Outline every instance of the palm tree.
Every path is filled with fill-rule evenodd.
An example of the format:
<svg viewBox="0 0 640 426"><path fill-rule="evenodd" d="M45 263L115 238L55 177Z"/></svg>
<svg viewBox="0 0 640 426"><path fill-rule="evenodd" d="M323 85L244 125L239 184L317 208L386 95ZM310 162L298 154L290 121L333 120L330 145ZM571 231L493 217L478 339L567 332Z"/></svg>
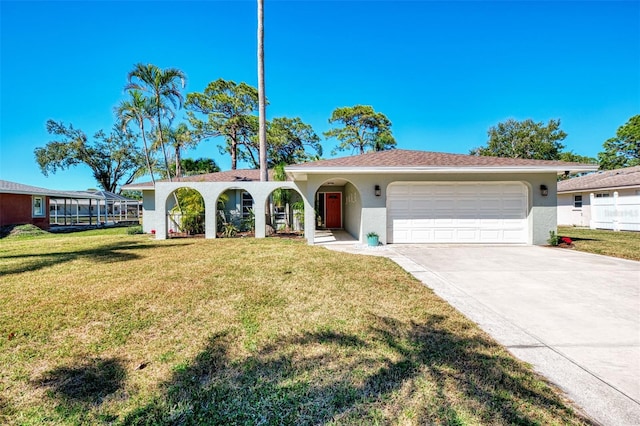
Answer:
<svg viewBox="0 0 640 426"><path fill-rule="evenodd" d="M264 73L264 0L258 0L258 84L259 106L259 145L260 181L268 181L267 158L266 135L266 103Z"/></svg>
<svg viewBox="0 0 640 426"><path fill-rule="evenodd" d="M164 142L174 148L175 172L175 177L182 177L182 162L181 151L186 147L192 146L196 143L192 140L192 136L190 131L185 123L180 123L175 129L167 126L163 126L163 135L166 139ZM162 144L158 141L152 145L152 150L158 149L162 149Z"/></svg>
<svg viewBox="0 0 640 426"><path fill-rule="evenodd" d="M130 100L122 101L115 109L116 118L121 122L122 131L126 133L129 122L135 120L139 126L143 141L144 147L144 151L147 168L150 174L152 182L155 184L155 180L151 164L148 145L147 143L144 123L146 119L153 123L153 111L151 103L143 96L142 92L135 90L129 90Z"/></svg>
<svg viewBox="0 0 640 426"><path fill-rule="evenodd" d="M184 89L186 77L182 71L176 68L168 68L163 70L152 64L146 64L138 63L128 75L128 83L124 89L132 89L147 93L152 104L157 121L158 140L162 150L166 169L169 181L171 181L171 176L168 159L164 143L164 139L162 125L162 117L168 117L170 122L175 115L169 104L173 105L174 108L181 108L184 100L184 98L178 85L178 80Z"/></svg>

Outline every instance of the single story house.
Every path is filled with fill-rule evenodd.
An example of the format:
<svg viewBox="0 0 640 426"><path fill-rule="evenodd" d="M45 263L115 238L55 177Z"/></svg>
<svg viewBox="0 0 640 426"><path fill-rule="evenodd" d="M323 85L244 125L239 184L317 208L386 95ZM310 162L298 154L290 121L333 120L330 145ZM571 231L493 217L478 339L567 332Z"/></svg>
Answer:
<svg viewBox="0 0 640 426"><path fill-rule="evenodd" d="M582 226L597 229L640 231L640 166L631 167L597 172L559 182L558 187L558 224L569 226Z"/></svg>
<svg viewBox="0 0 640 426"><path fill-rule="evenodd" d="M18 183L4 180L0 180L0 227L15 225L32 224L42 229L48 230L50 226L50 203L52 198L61 199L76 199L80 196L75 192L57 191ZM81 198L88 198L95 199L100 197L89 194L83 194Z"/></svg>
<svg viewBox="0 0 640 426"><path fill-rule="evenodd" d="M260 182L258 170L236 170L175 179L171 182L165 181L127 185L123 188L143 191L143 225L145 232L155 232L157 239L168 238L170 219L168 214L174 205L174 190L185 187L198 191L203 196L205 207L205 238L215 238L218 220L217 205L219 196L233 189L250 195L255 222L255 237L265 237L269 205L275 189L288 189L296 192L304 202L304 236L313 245L316 228L343 229L364 243L369 232L377 232L381 243L493 243L546 244L549 234L557 225L557 175L569 172L587 172L597 170L594 165L553 161L488 157L395 149L391 150L285 166L287 180Z"/></svg>
<svg viewBox="0 0 640 426"><path fill-rule="evenodd" d="M32 224L40 228L45 229L49 229L49 196L51 192L45 189L17 183L4 180L0 180L0 227L11 225Z"/></svg>

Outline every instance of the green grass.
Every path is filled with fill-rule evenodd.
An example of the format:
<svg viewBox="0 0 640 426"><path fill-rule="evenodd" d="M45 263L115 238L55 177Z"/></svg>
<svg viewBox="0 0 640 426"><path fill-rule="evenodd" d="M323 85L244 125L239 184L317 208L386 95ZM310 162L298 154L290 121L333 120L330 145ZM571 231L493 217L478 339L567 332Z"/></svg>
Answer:
<svg viewBox="0 0 640 426"><path fill-rule="evenodd" d="M562 236L569 236L574 242L575 250L633 260L640 261L640 232L619 231L619 232L568 227L558 227L558 234Z"/></svg>
<svg viewBox="0 0 640 426"><path fill-rule="evenodd" d="M343 254L285 239L153 240L144 235L127 235L124 229L120 235L112 231L0 240L0 424L331 424L514 424L533 425L589 423L577 414L560 394L477 327L388 259Z"/></svg>

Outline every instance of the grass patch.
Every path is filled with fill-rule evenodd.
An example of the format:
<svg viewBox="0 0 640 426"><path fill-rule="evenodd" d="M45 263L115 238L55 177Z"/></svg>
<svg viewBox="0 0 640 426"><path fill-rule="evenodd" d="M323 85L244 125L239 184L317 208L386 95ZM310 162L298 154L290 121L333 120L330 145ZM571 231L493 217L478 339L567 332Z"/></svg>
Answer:
<svg viewBox="0 0 640 426"><path fill-rule="evenodd" d="M123 234L70 234L30 239L3 240L0 244L0 376L0 423L7 424L351 424L582 424L589 422L576 414L560 394L477 327L388 259L343 254L285 239L153 240L143 235L131 235Z"/></svg>
<svg viewBox="0 0 640 426"><path fill-rule="evenodd" d="M30 224L26 224L22 225L12 225L0 227L0 238L19 238L38 237L49 234L49 233L34 225Z"/></svg>
<svg viewBox="0 0 640 426"><path fill-rule="evenodd" d="M573 240L576 250L592 253L622 258L640 261L640 232L621 231L617 232L602 230L597 230L569 227L558 227L558 235L567 236Z"/></svg>

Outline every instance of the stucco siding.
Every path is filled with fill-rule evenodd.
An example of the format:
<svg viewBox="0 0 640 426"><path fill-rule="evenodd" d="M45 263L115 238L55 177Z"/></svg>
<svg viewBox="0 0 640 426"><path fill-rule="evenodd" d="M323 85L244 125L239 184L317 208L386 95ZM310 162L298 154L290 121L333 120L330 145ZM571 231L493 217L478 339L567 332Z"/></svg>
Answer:
<svg viewBox="0 0 640 426"><path fill-rule="evenodd" d="M220 194L231 189L237 189L249 192L254 200L254 211L256 219L256 237L265 237L265 216L268 197L274 189L281 187L294 189L303 195L305 203L305 236L310 243L314 242L315 220L315 201L317 192L341 192L343 196L343 228L363 243L365 234L372 231L378 233L383 244L387 242L387 221L386 198L387 187L394 182L521 182L528 188L528 202L527 217L529 233L528 243L539 245L546 244L550 231L557 228L557 210L556 173L415 173L407 170L407 173L375 174L342 173L338 174L309 174L304 179L294 182L173 182L156 183L155 197L152 191L145 191L144 204L144 228L146 233L155 228L157 238L166 238L167 233L166 210L162 209L158 210L156 206L166 206L167 199L176 188L188 187L198 190L202 195L205 201L206 238L215 238L216 220L214 216L216 200ZM541 184L548 188L548 195L542 196L540 189ZM374 189L376 185L381 187L381 195L376 197ZM337 182L333 185L326 184L333 181ZM234 200L236 206L241 202Z"/></svg>
<svg viewBox="0 0 640 426"><path fill-rule="evenodd" d="M343 201L343 211L344 229L355 238L362 241L361 216L361 211L362 207L359 194L354 185L347 183L344 188Z"/></svg>
<svg viewBox="0 0 640 426"><path fill-rule="evenodd" d="M497 173L491 174L469 173L465 174L451 173L408 173L392 174L342 174L338 175L328 174L318 174L308 175L307 186L307 194L314 198L316 190L320 188L327 182L341 178L345 179L353 185L360 195L361 199L361 219L362 235L375 230L380 236L380 241L385 244L388 239L387 233L386 190L391 183L398 182L479 182L485 181L496 182L518 181L525 184L529 189L528 202L529 244L540 245L546 244L549 235L549 231L557 229L557 213L556 173ZM542 197L540 189L541 184L548 188L548 195ZM380 185L382 194L378 198L375 194L374 189L375 185Z"/></svg>
<svg viewBox="0 0 640 426"><path fill-rule="evenodd" d="M155 207L155 191L151 190L142 190L143 196L143 207L142 220L143 232L148 233L157 230L158 226L158 222L162 217L157 214Z"/></svg>

